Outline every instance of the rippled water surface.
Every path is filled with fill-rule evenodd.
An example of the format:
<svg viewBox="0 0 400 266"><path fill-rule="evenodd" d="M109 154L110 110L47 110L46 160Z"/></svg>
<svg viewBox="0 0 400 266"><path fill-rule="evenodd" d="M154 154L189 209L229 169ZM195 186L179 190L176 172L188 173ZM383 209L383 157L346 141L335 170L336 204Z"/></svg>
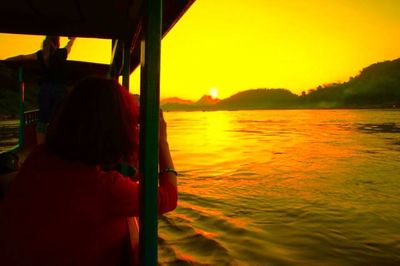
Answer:
<svg viewBox="0 0 400 266"><path fill-rule="evenodd" d="M17 120L1 120L0 123L0 154L4 152L8 151L16 145L18 144L18 129L19 121Z"/></svg>
<svg viewBox="0 0 400 266"><path fill-rule="evenodd" d="M159 222L159 260L162 265L400 265L400 111L392 110L281 110L277 111L197 112L171 112L165 114L168 125L170 145L176 166L180 171L179 190L179 206L174 212L161 218Z"/></svg>
<svg viewBox="0 0 400 266"><path fill-rule="evenodd" d="M297 265L303 266L314 265L340 266L355 265L400 265L400 110L280 110L274 111L195 112L175 112L165 113L170 144L176 167L180 171L179 186L179 206L174 212L159 218L159 260L161 265ZM17 144L17 132L14 121L2 121L0 126L1 140L0 145L4 150Z"/></svg>

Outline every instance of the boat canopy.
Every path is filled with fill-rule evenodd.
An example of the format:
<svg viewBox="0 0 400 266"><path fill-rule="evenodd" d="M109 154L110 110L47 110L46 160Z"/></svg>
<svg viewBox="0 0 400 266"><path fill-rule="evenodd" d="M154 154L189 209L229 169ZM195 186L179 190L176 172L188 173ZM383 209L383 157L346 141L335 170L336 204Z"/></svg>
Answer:
<svg viewBox="0 0 400 266"><path fill-rule="evenodd" d="M117 40L122 40L129 43L131 53L130 70L132 71L139 65L140 59L139 49L142 26L144 4L145 0L56 0L10 0L0 2L0 32L4 33L44 35L72 36L76 37L99 38ZM162 35L164 36L182 16L195 0L164 0L162 10Z"/></svg>

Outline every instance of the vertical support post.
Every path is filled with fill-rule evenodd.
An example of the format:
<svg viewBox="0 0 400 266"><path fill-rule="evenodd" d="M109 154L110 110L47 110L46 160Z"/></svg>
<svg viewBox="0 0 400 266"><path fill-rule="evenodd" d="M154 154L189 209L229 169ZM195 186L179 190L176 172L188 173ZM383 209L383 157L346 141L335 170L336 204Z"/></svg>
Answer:
<svg viewBox="0 0 400 266"><path fill-rule="evenodd" d="M153 266L157 265L158 257L157 250L158 231L157 198L158 176L158 139L159 117L159 94L160 72L161 36L162 10L162 0L148 0L144 2L144 6L141 48L141 66L140 111L141 120L140 129L140 158L139 167L143 177L140 183L140 193L141 207L139 220L140 228L139 238L140 252L140 265Z"/></svg>
<svg viewBox="0 0 400 266"><path fill-rule="evenodd" d="M113 39L112 41L112 45L111 58L110 67L108 75L110 78L117 79L120 74L121 68L120 69L121 63L121 44L121 40L117 39Z"/></svg>
<svg viewBox="0 0 400 266"><path fill-rule="evenodd" d="M130 59L131 55L130 50L130 46L128 41L124 41L123 44L123 56L122 60L123 64L122 75L122 84L129 92L130 81L129 83L130 73ZM129 171L127 166L126 164L122 164L121 166L121 170L122 174L127 175Z"/></svg>
<svg viewBox="0 0 400 266"><path fill-rule="evenodd" d="M131 57L129 41L124 41L123 44L123 74L122 83L125 88L129 90L129 86L130 86L129 82L130 74L130 57Z"/></svg>
<svg viewBox="0 0 400 266"><path fill-rule="evenodd" d="M19 116L20 120L19 129L19 138L18 145L20 149L23 147L24 143L23 144L24 136L25 119L24 114L24 91L23 72L23 68L20 66L18 69L18 81L20 98L19 99Z"/></svg>
<svg viewBox="0 0 400 266"><path fill-rule="evenodd" d="M111 59L110 66L108 74L108 77L113 78L115 78L116 74L115 58L116 50L116 46L117 40L113 39L112 38L111 51Z"/></svg>

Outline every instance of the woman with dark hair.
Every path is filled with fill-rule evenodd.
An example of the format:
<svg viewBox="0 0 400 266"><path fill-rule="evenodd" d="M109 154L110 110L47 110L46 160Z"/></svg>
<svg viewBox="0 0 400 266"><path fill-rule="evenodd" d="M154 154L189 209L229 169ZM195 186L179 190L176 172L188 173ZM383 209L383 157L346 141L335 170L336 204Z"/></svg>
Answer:
<svg viewBox="0 0 400 266"><path fill-rule="evenodd" d="M104 171L102 165L118 164L123 161L136 165L138 150L138 104L128 92L114 80L96 77L83 79L75 85L48 130L46 143L35 148L24 163L8 191L0 208L0 261L4 265L118 265L123 249L124 240L127 234L126 217L139 216L139 194L138 183L114 171ZM158 213L162 214L177 208L177 176L169 150L166 131L166 125L161 112L160 117L159 144L159 164Z"/></svg>
<svg viewBox="0 0 400 266"><path fill-rule="evenodd" d="M39 117L37 125L37 142L40 144L44 142L47 127L53 115L59 107L61 102L65 95L66 90L65 71L65 62L75 40L75 38L70 38L67 44L64 48L60 48L60 40L59 36L46 36L42 44L42 49L32 54L15 56L7 59L8 60L37 60L40 66L41 72L41 77L39 81L40 89L38 100L39 108Z"/></svg>

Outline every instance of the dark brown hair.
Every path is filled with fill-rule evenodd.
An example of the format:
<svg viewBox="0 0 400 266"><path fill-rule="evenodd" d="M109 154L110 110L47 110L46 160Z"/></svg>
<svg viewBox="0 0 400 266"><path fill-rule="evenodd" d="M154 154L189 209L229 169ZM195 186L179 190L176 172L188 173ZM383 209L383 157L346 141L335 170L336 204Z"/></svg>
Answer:
<svg viewBox="0 0 400 266"><path fill-rule="evenodd" d="M52 45L53 47L58 48L60 47L60 37L58 36L46 36L46 37L43 42L44 43L46 42Z"/></svg>
<svg viewBox="0 0 400 266"><path fill-rule="evenodd" d="M46 148L52 153L66 160L82 162L90 165L107 164L112 164L122 161L135 162L137 158L138 142L138 106L127 90L114 80L100 77L88 77L78 82L74 87L68 96L61 109L48 129L48 133L46 139Z"/></svg>
<svg viewBox="0 0 400 266"><path fill-rule="evenodd" d="M50 61L50 57L56 52L60 45L60 40L59 36L46 36L42 44L42 49L46 65L47 63L48 65Z"/></svg>

